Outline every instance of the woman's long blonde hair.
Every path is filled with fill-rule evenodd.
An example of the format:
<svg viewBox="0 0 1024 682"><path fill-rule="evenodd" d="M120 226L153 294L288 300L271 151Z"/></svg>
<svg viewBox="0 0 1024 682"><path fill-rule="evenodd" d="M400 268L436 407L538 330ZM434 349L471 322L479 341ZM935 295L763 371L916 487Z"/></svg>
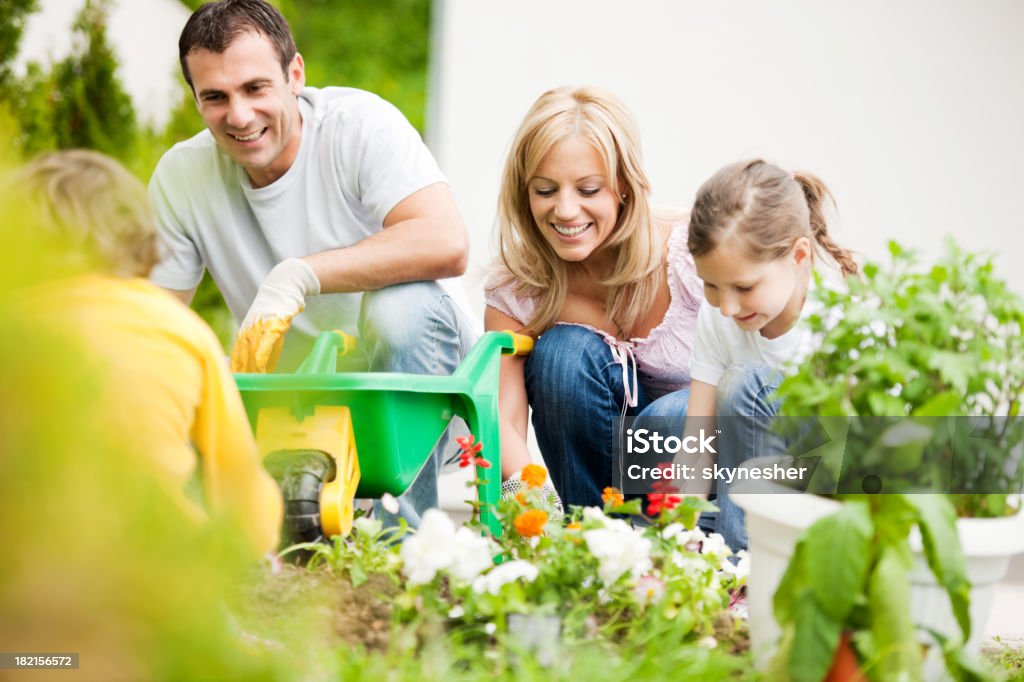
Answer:
<svg viewBox="0 0 1024 682"><path fill-rule="evenodd" d="M517 291L535 297L538 303L533 319L526 322L525 332L538 335L553 325L563 307L573 266L559 257L544 238L532 217L527 184L548 151L557 143L576 134L594 146L604 160L610 187L623 200L616 226L599 250L610 252L613 269L599 284L610 289L605 306L607 316L627 334L656 297L665 279L663 238L649 204L649 183L642 166L639 137L635 123L625 106L611 94L594 87L564 87L546 91L528 111L513 141L503 173L498 208L500 258L507 276L500 283L517 282Z"/></svg>

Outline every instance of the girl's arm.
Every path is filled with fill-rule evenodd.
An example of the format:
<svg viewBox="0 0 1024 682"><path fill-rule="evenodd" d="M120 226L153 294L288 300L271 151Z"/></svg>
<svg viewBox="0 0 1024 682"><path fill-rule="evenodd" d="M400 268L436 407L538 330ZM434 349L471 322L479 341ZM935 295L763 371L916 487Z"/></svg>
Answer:
<svg viewBox="0 0 1024 682"><path fill-rule="evenodd" d="M524 378L525 356L503 356L501 360L499 382L499 415L501 458L501 474L503 480L532 462L527 446L528 418L529 409ZM486 306L484 318L486 331L518 331L522 329L522 323L492 307Z"/></svg>
<svg viewBox="0 0 1024 682"><path fill-rule="evenodd" d="M716 386L697 380L693 380L691 386L687 412L687 417L693 416L698 417L715 417ZM712 425L714 421L709 421Z"/></svg>
<svg viewBox="0 0 1024 682"><path fill-rule="evenodd" d="M697 380L693 380L691 385L684 431L684 436L695 436L697 443L701 440L699 436L701 430L713 433L715 428L716 402L717 386ZM710 493L710 483L704 481L702 471L715 463L715 455L707 454L695 455L696 478L685 486L684 492L705 497Z"/></svg>

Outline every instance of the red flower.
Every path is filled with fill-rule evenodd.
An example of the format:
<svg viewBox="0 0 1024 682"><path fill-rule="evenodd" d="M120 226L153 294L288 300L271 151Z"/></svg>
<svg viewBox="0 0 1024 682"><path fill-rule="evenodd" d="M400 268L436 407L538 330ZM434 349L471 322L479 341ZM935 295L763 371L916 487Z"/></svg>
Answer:
<svg viewBox="0 0 1024 682"><path fill-rule="evenodd" d="M459 466L463 468L474 465L484 469L491 469L491 463L482 457L478 456L483 448L483 443L475 443L475 437L471 434L466 436L457 437L456 440L461 450L459 456Z"/></svg>
<svg viewBox="0 0 1024 682"><path fill-rule="evenodd" d="M471 434L470 435L455 438L458 444L463 453L468 453L474 455L482 451L483 447L483 443L475 443L475 436Z"/></svg>
<svg viewBox="0 0 1024 682"><path fill-rule="evenodd" d="M663 493L650 493L647 495L648 503L647 512L649 516L655 516L664 511L670 510L677 506L682 500L682 496Z"/></svg>

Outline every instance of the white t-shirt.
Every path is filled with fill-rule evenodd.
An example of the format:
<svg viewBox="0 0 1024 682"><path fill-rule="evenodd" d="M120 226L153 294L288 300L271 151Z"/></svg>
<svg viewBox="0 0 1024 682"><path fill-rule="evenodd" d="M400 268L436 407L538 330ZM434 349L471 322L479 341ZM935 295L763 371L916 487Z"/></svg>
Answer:
<svg viewBox="0 0 1024 682"><path fill-rule="evenodd" d="M699 311L697 325L697 337L692 357L691 369L692 379L717 386L722 375L729 367L750 363L762 363L774 368L781 368L787 361L799 362L815 350L819 341L802 322L815 311L821 311L821 304L808 295L797 323L788 331L773 339L764 338L759 331L749 331L741 329L732 318L722 315L720 311L705 301Z"/></svg>
<svg viewBox="0 0 1024 682"><path fill-rule="evenodd" d="M207 266L237 322L243 318L268 272L284 259L350 246L383 229L384 218L398 203L422 188L446 180L417 132L394 106L372 93L350 88L307 88L297 98L302 119L302 141L294 163L282 177L266 187L253 188L245 171L221 151L208 130L174 146L161 159L148 186L157 219L162 248L162 262L151 272L151 281L169 289L187 290L197 286ZM294 320L294 327L311 336L329 328L356 332L361 293L342 293L309 297L305 311Z"/></svg>

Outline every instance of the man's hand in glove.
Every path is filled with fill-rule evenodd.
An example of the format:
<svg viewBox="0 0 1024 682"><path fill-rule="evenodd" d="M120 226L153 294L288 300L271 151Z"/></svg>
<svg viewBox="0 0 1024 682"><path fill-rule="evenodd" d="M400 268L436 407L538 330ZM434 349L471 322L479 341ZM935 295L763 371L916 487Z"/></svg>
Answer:
<svg viewBox="0 0 1024 682"><path fill-rule="evenodd" d="M320 294L320 282L310 266L300 258L288 258L274 267L260 286L255 298L240 327L235 345L232 351L230 365L233 372L255 372L262 373L272 371L276 365L282 349L284 337L290 326L292 319L305 308L305 297Z"/></svg>

